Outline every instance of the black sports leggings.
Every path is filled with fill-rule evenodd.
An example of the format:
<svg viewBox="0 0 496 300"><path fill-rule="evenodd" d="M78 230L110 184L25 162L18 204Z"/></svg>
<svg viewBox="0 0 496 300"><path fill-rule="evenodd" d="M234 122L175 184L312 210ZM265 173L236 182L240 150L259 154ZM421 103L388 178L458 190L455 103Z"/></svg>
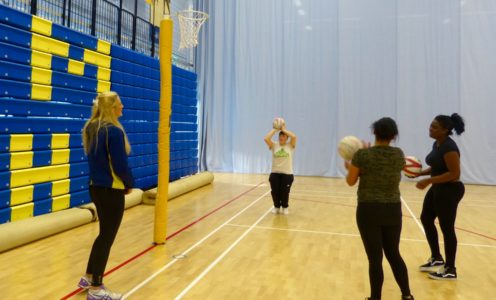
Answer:
<svg viewBox="0 0 496 300"><path fill-rule="evenodd" d="M409 281L407 268L400 254L399 249L400 237L402 226L402 218L401 203L393 203L389 204L377 203L359 203L356 214L358 226L369 262L369 277L371 289L371 297L374 299L381 299L381 294L384 277L382 265L383 253L384 253L392 269L395 278L404 296L410 295Z"/></svg>
<svg viewBox="0 0 496 300"><path fill-rule="evenodd" d="M439 220L439 222L444 238L445 251L446 259L446 266L454 268L457 246L457 239L455 231L455 222L458 205L462 198L465 192L465 188L463 182L455 182L451 183L433 185L428 191L425 197L422 210L421 219L430 248L432 257L437 258L441 257L439 246L437 230L435 224L436 216Z"/></svg>
<svg viewBox="0 0 496 300"><path fill-rule="evenodd" d="M103 276L110 252L111 247L117 234L124 212L124 191L110 188L98 187L90 186L90 194L92 202L95 204L99 220L99 227L100 231L98 236L94 242L88 262L87 269L87 273L92 275L92 286L98 286L102 285L102 280Z"/></svg>
<svg viewBox="0 0 496 300"><path fill-rule="evenodd" d="M271 194L273 199L274 207L278 208L280 207L287 208L289 200L289 195L292 183L295 177L292 175L277 173L271 173L269 177L269 181L271 186Z"/></svg>

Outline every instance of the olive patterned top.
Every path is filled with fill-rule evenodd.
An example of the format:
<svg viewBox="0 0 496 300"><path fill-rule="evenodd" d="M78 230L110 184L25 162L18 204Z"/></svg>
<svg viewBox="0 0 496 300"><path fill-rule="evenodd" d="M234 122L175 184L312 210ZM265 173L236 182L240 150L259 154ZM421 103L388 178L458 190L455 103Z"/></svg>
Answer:
<svg viewBox="0 0 496 300"><path fill-rule="evenodd" d="M356 152L352 160L352 165L360 169L358 192L358 203L400 203L400 194L399 185L401 178L401 172L405 163L404 154L400 148L379 145L364 149L361 149Z"/></svg>

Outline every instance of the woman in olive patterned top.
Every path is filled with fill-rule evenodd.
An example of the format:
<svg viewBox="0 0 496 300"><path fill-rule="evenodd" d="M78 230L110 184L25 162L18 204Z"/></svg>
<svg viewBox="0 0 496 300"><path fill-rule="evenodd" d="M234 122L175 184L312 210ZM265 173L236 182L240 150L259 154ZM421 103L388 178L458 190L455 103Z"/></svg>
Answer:
<svg viewBox="0 0 496 300"><path fill-rule="evenodd" d="M401 149L390 146L391 141L397 137L398 131L395 121L390 118L383 118L373 123L372 127L375 137L375 142L374 146L359 150L354 156L351 162L346 161L345 166L348 170L346 181L352 187L359 179L358 194L358 205L356 213L357 223L369 262L369 277L371 289L371 295L370 300L381 299L381 291L384 278L382 266L383 252L391 266L396 280L402 292L402 299L414 299L410 292L407 268L399 252L399 246L402 223L402 215L399 185L401 178L401 171L405 163L404 155Z"/></svg>

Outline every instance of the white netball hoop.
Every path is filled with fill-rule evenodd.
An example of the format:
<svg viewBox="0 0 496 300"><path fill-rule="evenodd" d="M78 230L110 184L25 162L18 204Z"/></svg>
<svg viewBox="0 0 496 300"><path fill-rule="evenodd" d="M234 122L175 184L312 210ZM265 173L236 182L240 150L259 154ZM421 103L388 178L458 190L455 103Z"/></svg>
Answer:
<svg viewBox="0 0 496 300"><path fill-rule="evenodd" d="M185 10L177 13L178 21L179 19L180 35L180 43L179 48L181 49L194 47L198 45L198 35L202 25L209 17L207 13L199 11L189 10Z"/></svg>

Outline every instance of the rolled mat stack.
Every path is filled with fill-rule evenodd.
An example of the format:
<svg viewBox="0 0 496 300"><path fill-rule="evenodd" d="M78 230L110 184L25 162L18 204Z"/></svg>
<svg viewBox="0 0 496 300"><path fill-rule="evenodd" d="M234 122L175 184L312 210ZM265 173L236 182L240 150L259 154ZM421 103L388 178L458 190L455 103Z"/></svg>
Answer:
<svg viewBox="0 0 496 300"><path fill-rule="evenodd" d="M87 204L87 205L56 212L10 223L0 225L0 253L29 243L82 225L90 223L97 220L96 211L93 204ZM169 200L211 183L214 178L213 174L208 172L204 172L189 177L178 180L169 184ZM135 188L129 195L126 195L125 209L141 204L143 200L144 204L154 204L156 193L156 189L145 192Z"/></svg>
<svg viewBox="0 0 496 300"><path fill-rule="evenodd" d="M194 190L212 183L214 179L214 175L209 172L203 172L195 175L191 176L169 183L168 194L168 200L175 198ZM143 193L143 204L154 205L157 192L156 188L150 190Z"/></svg>
<svg viewBox="0 0 496 300"><path fill-rule="evenodd" d="M51 213L33 218L26 219L10 223L0 225L0 253L13 248L44 238L91 222L96 220L96 210L93 204L90 204L78 207ZM143 192L138 189L134 189L125 199L125 207L128 208L140 204Z"/></svg>
<svg viewBox="0 0 496 300"><path fill-rule="evenodd" d="M94 218L92 211L87 209L75 208L64 210L32 218L22 220L10 223L3 224L0 228L0 252L2 252L31 242L45 237L71 229L91 222Z"/></svg>
<svg viewBox="0 0 496 300"><path fill-rule="evenodd" d="M143 191L139 189L133 189L131 193L125 196L125 209L141 204L143 195ZM91 211L94 216L93 221L99 220L96 212L96 208L94 204L92 203L91 203L78 207L82 209L87 209Z"/></svg>

